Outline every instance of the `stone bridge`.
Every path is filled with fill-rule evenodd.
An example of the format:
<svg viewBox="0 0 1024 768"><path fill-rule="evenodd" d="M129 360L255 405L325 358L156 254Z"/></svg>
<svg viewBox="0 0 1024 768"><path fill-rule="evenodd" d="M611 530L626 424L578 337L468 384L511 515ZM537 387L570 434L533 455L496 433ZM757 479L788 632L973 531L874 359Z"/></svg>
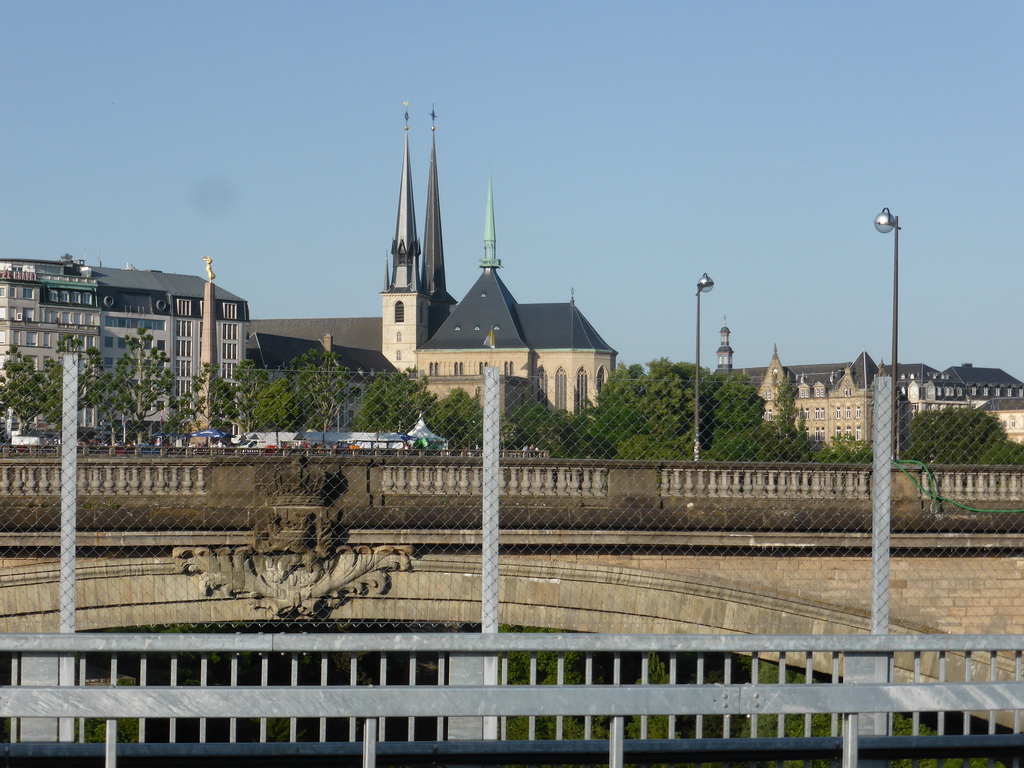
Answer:
<svg viewBox="0 0 1024 768"><path fill-rule="evenodd" d="M300 455L276 456L82 456L78 463L78 629L219 621L268 621L308 617L412 623L475 623L479 621L481 467L470 457ZM614 632L848 633L866 631L870 604L870 468L861 465L667 463L517 458L503 460L501 475L501 622L572 630ZM1024 469L1009 467L943 467L893 472L891 612L896 631L1023 633L1024 513ZM0 460L0 631L55 630L59 590L60 464L55 459L26 456Z"/></svg>

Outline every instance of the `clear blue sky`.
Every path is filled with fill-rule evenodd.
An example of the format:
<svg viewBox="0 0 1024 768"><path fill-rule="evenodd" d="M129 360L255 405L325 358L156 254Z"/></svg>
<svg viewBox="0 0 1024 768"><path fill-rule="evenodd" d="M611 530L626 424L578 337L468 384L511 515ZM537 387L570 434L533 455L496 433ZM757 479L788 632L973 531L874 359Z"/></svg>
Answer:
<svg viewBox="0 0 1024 768"><path fill-rule="evenodd" d="M876 360L890 358L892 237L876 233L871 220L886 205L901 217L901 360L943 367L968 361L1024 376L1021 209L1024 199L1022 36L1024 5L1018 2L514 2L16 2L0 4L0 258L56 258L66 252L94 263L203 274L202 255L213 256L219 284L249 300L253 317L379 316L384 257L394 233L403 137L402 101L409 101L414 181L422 229L434 103L449 290L460 298L479 273L488 174L493 175L501 275L520 303L575 300L625 362L694 359L695 281L707 270L717 287L703 298L703 363L712 365L723 313L728 315L737 366L766 365L776 342L784 363L850 360L865 347Z"/></svg>

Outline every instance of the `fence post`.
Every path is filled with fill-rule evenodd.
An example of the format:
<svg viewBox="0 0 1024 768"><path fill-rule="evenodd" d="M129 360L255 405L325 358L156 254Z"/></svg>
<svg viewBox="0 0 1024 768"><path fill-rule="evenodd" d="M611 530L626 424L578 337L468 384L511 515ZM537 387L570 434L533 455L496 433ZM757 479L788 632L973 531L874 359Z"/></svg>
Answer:
<svg viewBox="0 0 1024 768"><path fill-rule="evenodd" d="M499 497L500 489L500 382L497 367L485 366L483 376L482 499L481 634L493 634L498 632L499 583L498 576ZM498 660L496 654L457 654L451 654L449 678L452 685L498 685ZM498 717L449 717L449 738L453 740L498 739Z"/></svg>
<svg viewBox="0 0 1024 768"><path fill-rule="evenodd" d="M891 513L892 503L893 424L891 404L893 395L893 378L878 376L874 379L873 398L873 457L871 490L872 512L872 556L871 633L877 635L886 635L889 631L890 597L889 593ZM888 715L881 713L857 715L852 713L846 717L846 725L852 732L844 735L844 765L881 766L885 762L857 760L855 737L866 735L888 735ZM885 653L851 653L846 655L844 683L886 683L889 679L889 659Z"/></svg>
<svg viewBox="0 0 1024 768"><path fill-rule="evenodd" d="M60 614L60 633L72 633L76 632L77 586L76 572L77 562L77 478L79 363L78 354L68 353L63 356L61 444L61 475ZM60 657L58 683L63 686L73 686L75 682L75 660L73 654ZM60 742L74 742L74 721L70 718L60 718L58 732Z"/></svg>
<svg viewBox="0 0 1024 768"><path fill-rule="evenodd" d="M871 491L872 505L872 569L871 634L889 634L889 574L890 536L892 497L893 444L892 433L893 428L891 403L893 395L893 380L889 377L876 377L874 383L873 424L873 458Z"/></svg>

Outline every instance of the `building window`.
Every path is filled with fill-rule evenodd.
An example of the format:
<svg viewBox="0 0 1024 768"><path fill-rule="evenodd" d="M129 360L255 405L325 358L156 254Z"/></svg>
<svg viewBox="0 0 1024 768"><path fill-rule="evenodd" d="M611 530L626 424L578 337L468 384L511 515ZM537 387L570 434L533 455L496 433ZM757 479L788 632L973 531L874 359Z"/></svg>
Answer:
<svg viewBox="0 0 1024 768"><path fill-rule="evenodd" d="M188 299L175 299L175 313L178 315L192 316L192 301Z"/></svg>
<svg viewBox="0 0 1024 768"><path fill-rule="evenodd" d="M230 319L232 320L237 319L237 305L234 303L225 303L222 305L223 317L226 319Z"/></svg>
<svg viewBox="0 0 1024 768"><path fill-rule="evenodd" d="M842 433L842 427L837 425L835 428L835 433L836 437L841 437Z"/></svg>
<svg viewBox="0 0 1024 768"><path fill-rule="evenodd" d="M857 419L861 419L862 415L862 410L861 406L857 405L855 409L855 414Z"/></svg>
<svg viewBox="0 0 1024 768"><path fill-rule="evenodd" d="M221 355L222 360L233 360L237 359L238 353L238 346L236 342L222 342Z"/></svg>
<svg viewBox="0 0 1024 768"><path fill-rule="evenodd" d="M567 409L567 377L564 369L560 368L556 371L555 378L555 405L556 409L563 410Z"/></svg>
<svg viewBox="0 0 1024 768"><path fill-rule="evenodd" d="M401 343L402 341L402 333L397 331L396 336L396 343Z"/></svg>
<svg viewBox="0 0 1024 768"><path fill-rule="evenodd" d="M846 405L845 410L845 418L850 420L851 416L851 407Z"/></svg>
<svg viewBox="0 0 1024 768"><path fill-rule="evenodd" d="M815 397L823 397L825 394L825 390L824 385L818 384L815 388Z"/></svg>
<svg viewBox="0 0 1024 768"><path fill-rule="evenodd" d="M837 406L835 410L836 411L835 415L836 419L840 419L841 417L841 408Z"/></svg>
<svg viewBox="0 0 1024 768"><path fill-rule="evenodd" d="M176 346L175 350L177 358L186 358L191 359L193 355L193 343L191 339L178 339L176 342ZM110 340L108 336L106 340Z"/></svg>
<svg viewBox="0 0 1024 768"><path fill-rule="evenodd" d="M459 362L454 364L454 375L459 376L464 375L464 363Z"/></svg>
<svg viewBox="0 0 1024 768"><path fill-rule="evenodd" d="M588 388L589 378L585 370L580 368L576 375L576 383L574 395L574 410L579 410L584 407L589 403L589 395Z"/></svg>
<svg viewBox="0 0 1024 768"><path fill-rule="evenodd" d="M21 298L30 300L34 300L35 296L34 288L24 287L21 290Z"/></svg>
<svg viewBox="0 0 1024 768"><path fill-rule="evenodd" d="M817 442L823 442L825 437L824 431L824 427L815 427L814 432L814 440Z"/></svg>
<svg viewBox="0 0 1024 768"><path fill-rule="evenodd" d="M537 396L538 402L544 402L547 400L548 390L546 373L543 366L538 366L536 374L536 380Z"/></svg>
<svg viewBox="0 0 1024 768"><path fill-rule="evenodd" d="M222 327L222 339L230 341L237 341L238 337L238 324L226 323Z"/></svg>
<svg viewBox="0 0 1024 768"><path fill-rule="evenodd" d="M25 332L25 346L33 347L38 345L37 340L37 333L33 332Z"/></svg>
<svg viewBox="0 0 1024 768"><path fill-rule="evenodd" d="M598 394L602 391L605 381L605 370L603 366L598 369L595 381L595 387Z"/></svg>
<svg viewBox="0 0 1024 768"><path fill-rule="evenodd" d="M396 358L397 362L402 360L402 355L401 350L396 350Z"/></svg>
<svg viewBox="0 0 1024 768"><path fill-rule="evenodd" d="M176 320L176 335L180 337L193 337L193 322L190 320Z"/></svg>
<svg viewBox="0 0 1024 768"><path fill-rule="evenodd" d="M222 364L222 376L224 379L233 380L236 364L235 362L231 361L227 361Z"/></svg>
<svg viewBox="0 0 1024 768"><path fill-rule="evenodd" d="M404 323L405 319L405 309L403 301L397 301L394 306L394 323Z"/></svg>
<svg viewBox="0 0 1024 768"><path fill-rule="evenodd" d="M860 440L862 439L862 427L858 425L855 429L855 439L859 441Z"/></svg>

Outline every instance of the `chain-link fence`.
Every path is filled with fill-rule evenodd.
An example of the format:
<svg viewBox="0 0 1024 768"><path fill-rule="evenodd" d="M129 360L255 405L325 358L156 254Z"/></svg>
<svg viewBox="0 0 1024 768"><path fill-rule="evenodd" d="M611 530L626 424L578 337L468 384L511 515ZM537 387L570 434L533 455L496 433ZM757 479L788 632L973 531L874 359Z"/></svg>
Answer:
<svg viewBox="0 0 1024 768"><path fill-rule="evenodd" d="M595 632L847 633L873 631L1024 632L1019 575L1024 497L1024 446L1010 441L998 418L974 406L915 412L903 401L894 423L885 377L874 390L809 392L792 385L765 392L738 374L701 376L699 404L695 402L692 365L620 369L594 386L493 375L493 408L485 412L485 378L368 374L342 370L326 355L284 372L238 366L231 381L207 374L187 380L139 358L135 370L71 366L79 381L63 380L61 365L41 371L8 370L2 390L9 439L0 458L0 541L3 547L0 629L10 632L211 625L259 629L406 628L456 630L508 626Z"/></svg>

